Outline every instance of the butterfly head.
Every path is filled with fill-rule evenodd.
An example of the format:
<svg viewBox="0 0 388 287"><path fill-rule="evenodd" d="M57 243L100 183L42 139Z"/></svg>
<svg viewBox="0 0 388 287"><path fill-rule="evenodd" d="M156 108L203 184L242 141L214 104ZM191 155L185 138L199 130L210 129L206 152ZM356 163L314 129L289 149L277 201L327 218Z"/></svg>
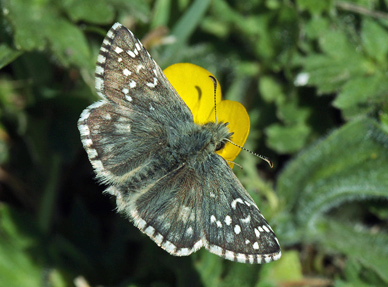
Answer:
<svg viewBox="0 0 388 287"><path fill-rule="evenodd" d="M211 139L208 144L206 148L209 152L216 152L221 150L225 147L226 143L230 140L234 132L230 132L229 128L228 127L229 123L218 123L210 122L204 125L203 124L203 128L208 131L211 135Z"/></svg>

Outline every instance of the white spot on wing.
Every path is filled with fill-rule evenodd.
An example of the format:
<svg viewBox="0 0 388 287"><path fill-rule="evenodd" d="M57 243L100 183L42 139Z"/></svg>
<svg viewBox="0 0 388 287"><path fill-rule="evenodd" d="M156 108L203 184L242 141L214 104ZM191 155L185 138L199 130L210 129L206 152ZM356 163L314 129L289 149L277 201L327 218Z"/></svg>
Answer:
<svg viewBox="0 0 388 287"><path fill-rule="evenodd" d="M119 54L123 52L123 49L119 48L121 47L117 47L113 50L118 54Z"/></svg>
<svg viewBox="0 0 388 287"><path fill-rule="evenodd" d="M179 220L180 220L184 222L188 222L187 221L189 218L191 214L192 210L190 207L186 206L182 206L180 209L179 218L178 216Z"/></svg>
<svg viewBox="0 0 388 287"><path fill-rule="evenodd" d="M234 253L235 255L235 253L231 251L227 250L225 250L225 255L224 255L226 259L233 261L235 261Z"/></svg>
<svg viewBox="0 0 388 287"><path fill-rule="evenodd" d="M112 30L109 30L106 36L106 37L111 38L113 38L113 34L114 35ZM116 29L114 27L111 28Z"/></svg>
<svg viewBox="0 0 388 287"><path fill-rule="evenodd" d="M127 53L130 57L135 58L136 56L132 51L128 50L127 49Z"/></svg>
<svg viewBox="0 0 388 287"><path fill-rule="evenodd" d="M108 48L111 44L111 40L107 38L106 37L103 41L103 45L107 46Z"/></svg>
<svg viewBox="0 0 388 287"><path fill-rule="evenodd" d="M238 234L241 232L241 227L239 225L235 225L234 227L234 231L237 235Z"/></svg>
<svg viewBox="0 0 388 287"><path fill-rule="evenodd" d="M241 253L237 253L236 260L239 262L243 262L244 264L247 258L246 255Z"/></svg>
<svg viewBox="0 0 388 287"><path fill-rule="evenodd" d="M159 232L154 238L154 240L157 244L161 244L164 238Z"/></svg>
<svg viewBox="0 0 388 287"><path fill-rule="evenodd" d="M124 94L124 95L128 95L129 93L129 89L127 88L123 88L122 91Z"/></svg>
<svg viewBox="0 0 388 287"><path fill-rule="evenodd" d="M100 66L98 65L97 64L95 73L101 75L105 74L104 73L104 69Z"/></svg>
<svg viewBox="0 0 388 287"><path fill-rule="evenodd" d="M241 219L241 222L245 223L249 223L251 219L251 216L249 215L245 218Z"/></svg>
<svg viewBox="0 0 388 287"><path fill-rule="evenodd" d="M131 88L135 88L137 84L136 83L135 81L130 81L129 84L130 89Z"/></svg>
<svg viewBox="0 0 388 287"><path fill-rule="evenodd" d="M228 214L225 218L225 222L227 226L228 225L229 226L232 222L232 220L230 216Z"/></svg>
<svg viewBox="0 0 388 287"><path fill-rule="evenodd" d="M139 64L136 68L136 73L139 73L140 70L145 68L144 67L142 64Z"/></svg>
<svg viewBox="0 0 388 287"><path fill-rule="evenodd" d="M105 63L106 59L106 57L100 54L99 56L98 54L97 61L97 62L101 64Z"/></svg>
<svg viewBox="0 0 388 287"><path fill-rule="evenodd" d="M176 250L176 246L171 242L169 241L165 241L162 246L167 251L170 253L174 254L175 250Z"/></svg>
<svg viewBox="0 0 388 287"><path fill-rule="evenodd" d="M132 74L126 67L123 71L123 74L126 76L128 76Z"/></svg>
<svg viewBox="0 0 388 287"><path fill-rule="evenodd" d="M148 83L150 82L146 83L147 86L151 88L155 88L157 85L158 81L156 77L153 78L153 83Z"/></svg>
<svg viewBox="0 0 388 287"><path fill-rule="evenodd" d="M231 204L231 207L234 209L236 209L237 203L245 204L244 203L244 201L240 198L236 198L238 199L233 200Z"/></svg>
<svg viewBox="0 0 388 287"><path fill-rule="evenodd" d="M121 24L117 22L112 26L113 31L114 30L116 30L121 27L122 27L122 24Z"/></svg>
<svg viewBox="0 0 388 287"><path fill-rule="evenodd" d="M213 253L218 255L222 255L222 250L224 250L220 247L216 245L210 245L209 247L209 251Z"/></svg>

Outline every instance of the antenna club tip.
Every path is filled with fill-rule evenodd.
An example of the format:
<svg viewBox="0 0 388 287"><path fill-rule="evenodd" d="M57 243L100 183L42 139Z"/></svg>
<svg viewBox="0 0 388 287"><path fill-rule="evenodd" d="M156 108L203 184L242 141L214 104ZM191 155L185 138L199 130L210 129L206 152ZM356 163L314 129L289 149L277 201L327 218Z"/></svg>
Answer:
<svg viewBox="0 0 388 287"><path fill-rule="evenodd" d="M269 159L267 158L263 158L263 160L265 160L272 169L274 167L274 163Z"/></svg>

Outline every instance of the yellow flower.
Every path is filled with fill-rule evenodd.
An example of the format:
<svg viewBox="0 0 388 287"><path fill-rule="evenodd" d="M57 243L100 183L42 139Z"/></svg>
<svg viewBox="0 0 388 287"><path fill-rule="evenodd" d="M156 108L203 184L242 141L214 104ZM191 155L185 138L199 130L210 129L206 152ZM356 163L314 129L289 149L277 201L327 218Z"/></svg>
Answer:
<svg viewBox="0 0 388 287"><path fill-rule="evenodd" d="M215 76L205 69L196 65L188 63L179 63L171 66L164 70L167 77L176 90L186 103L193 113L195 123L202 125L209 122L215 122L214 82L210 75L215 79ZM247 139L250 129L250 121L249 116L244 106L239 102L227 100L222 100L221 87L217 80L216 101L216 114L218 122L228 122L230 132L233 132L232 141L239 146L243 146ZM240 148L228 142L223 150L216 152L230 162L234 160L241 151Z"/></svg>

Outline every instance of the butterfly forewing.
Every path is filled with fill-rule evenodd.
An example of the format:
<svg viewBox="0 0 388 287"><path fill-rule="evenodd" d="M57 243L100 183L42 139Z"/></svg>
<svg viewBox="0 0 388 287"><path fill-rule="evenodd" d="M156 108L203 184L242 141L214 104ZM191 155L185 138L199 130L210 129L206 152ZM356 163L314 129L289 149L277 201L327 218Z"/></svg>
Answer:
<svg viewBox="0 0 388 287"><path fill-rule="evenodd" d="M160 166L157 170L153 163L157 160L154 155L157 151L161 156L164 150L160 151L160 146L166 146L167 142L166 135L163 129L150 117L142 117L140 114L129 107L125 107L106 101L99 101L84 110L79 121L79 128L81 135L81 139L99 179L107 183L118 184L130 184L135 190L138 183L150 178L151 173L157 173L162 177L165 171ZM138 145L141 140L142 144Z"/></svg>
<svg viewBox="0 0 388 287"><path fill-rule="evenodd" d="M83 111L78 123L83 145L99 179L109 185L106 191L116 197L118 210L128 216L138 228L149 236L160 246L171 254L181 256L188 255L203 247L218 255L230 260L247 263L265 263L280 258L280 248L275 235L252 199L242 186L225 160L208 147L216 148L218 139L230 134L225 124L217 124L200 126L194 123L192 113L138 39L126 28L117 22L109 31L103 42L98 58L96 70L96 89L102 100L91 105Z"/></svg>
<svg viewBox="0 0 388 287"><path fill-rule="evenodd" d="M100 96L110 100L122 106L130 106L142 113L145 116L152 115L163 123L172 125L177 122L193 120L191 112L187 106L171 85L160 68L151 57L148 52L137 38L125 27L117 22L108 32L103 42L97 62L96 73L96 89Z"/></svg>

